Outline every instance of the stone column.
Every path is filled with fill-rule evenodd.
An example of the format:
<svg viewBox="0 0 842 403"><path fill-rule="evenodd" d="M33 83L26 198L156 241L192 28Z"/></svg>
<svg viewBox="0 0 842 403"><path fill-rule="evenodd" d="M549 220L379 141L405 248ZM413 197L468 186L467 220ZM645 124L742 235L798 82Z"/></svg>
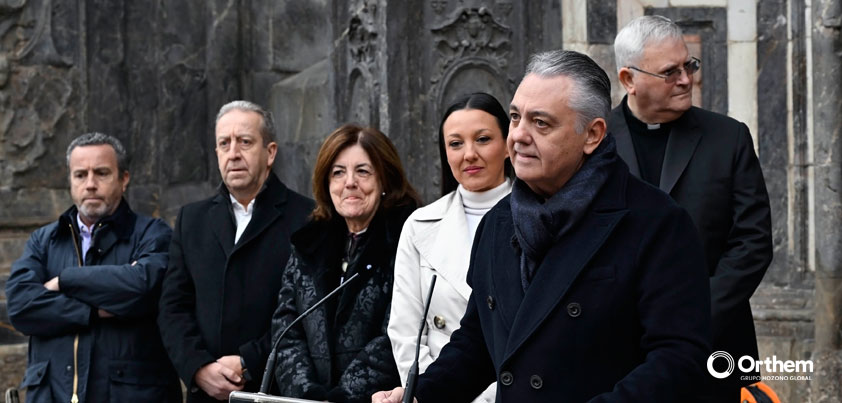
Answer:
<svg viewBox="0 0 842 403"><path fill-rule="evenodd" d="M813 15L812 21L813 91L813 115L815 139L815 199L816 221L816 290L815 351L813 357L815 368L812 385L812 402L842 401L842 386L839 382L842 377L842 192L842 146L840 142L842 101L842 37L839 32L842 27L842 0L817 0L812 3Z"/></svg>

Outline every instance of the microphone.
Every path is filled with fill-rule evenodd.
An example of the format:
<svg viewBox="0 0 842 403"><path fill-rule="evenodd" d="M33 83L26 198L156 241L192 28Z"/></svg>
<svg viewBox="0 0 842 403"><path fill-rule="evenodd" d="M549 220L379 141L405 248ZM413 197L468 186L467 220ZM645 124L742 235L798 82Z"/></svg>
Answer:
<svg viewBox="0 0 842 403"><path fill-rule="evenodd" d="M407 375L406 386L403 397L403 403L412 403L413 401L418 378L419 367L420 345L423 333L426 323L426 319L430 306L437 275L433 275L430 285L427 298L424 309L424 313L421 319L421 322L417 338L414 361Z"/></svg>
<svg viewBox="0 0 842 403"><path fill-rule="evenodd" d="M273 343L264 372L259 392L262 395L266 395L270 387L275 367L277 349L281 340L283 339L285 334L296 324L333 296L359 276L360 272L357 272L343 282L332 291L301 314L286 327L280 334L277 340ZM366 265L366 270L370 270L372 265Z"/></svg>

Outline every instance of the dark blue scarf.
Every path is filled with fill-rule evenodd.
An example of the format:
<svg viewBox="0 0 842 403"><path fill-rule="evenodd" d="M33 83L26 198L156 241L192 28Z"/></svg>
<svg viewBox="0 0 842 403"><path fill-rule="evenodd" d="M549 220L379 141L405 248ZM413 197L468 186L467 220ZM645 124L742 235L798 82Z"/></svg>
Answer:
<svg viewBox="0 0 842 403"><path fill-rule="evenodd" d="M605 183L610 171L610 167L617 159L615 142L613 136L607 135L592 154L586 158L582 166L557 193L546 199L532 191L526 183L519 179L514 180L510 201L516 240L521 251L520 258L520 266L522 286L525 291L548 250L556 243L584 216L595 196Z"/></svg>

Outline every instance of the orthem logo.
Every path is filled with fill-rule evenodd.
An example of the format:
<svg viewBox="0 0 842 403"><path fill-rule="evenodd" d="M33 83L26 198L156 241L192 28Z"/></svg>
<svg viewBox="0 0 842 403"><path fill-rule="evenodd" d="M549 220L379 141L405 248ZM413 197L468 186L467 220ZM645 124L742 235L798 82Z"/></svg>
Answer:
<svg viewBox="0 0 842 403"><path fill-rule="evenodd" d="M735 366L735 362L732 356L728 353L724 351L716 351L710 355L707 361L707 368L710 374L714 377L719 379L723 379L727 377L733 373ZM727 370L720 372L715 369L713 364L717 358L723 358L727 361L728 365Z"/></svg>
<svg viewBox="0 0 842 403"><path fill-rule="evenodd" d="M796 361L790 360L780 361L776 356L768 357L764 360L755 360L752 356L744 355L736 363L736 367L743 373L749 375L741 375L740 380L762 381L763 380L811 380L811 375L785 375L793 372L810 373L814 371L813 360L800 360ZM707 368L709 373L714 377L718 379L723 379L728 377L735 371L735 360L730 354L724 351L716 351L710 355L707 361ZM725 359L728 368L723 371L719 371L713 366L717 359ZM782 375L773 374L760 376L759 372L762 370L767 373L787 373Z"/></svg>

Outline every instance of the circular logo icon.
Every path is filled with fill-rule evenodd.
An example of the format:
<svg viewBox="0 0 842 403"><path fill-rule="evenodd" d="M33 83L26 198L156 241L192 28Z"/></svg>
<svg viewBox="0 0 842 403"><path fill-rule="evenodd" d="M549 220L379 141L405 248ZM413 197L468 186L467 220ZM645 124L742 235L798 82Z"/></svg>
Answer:
<svg viewBox="0 0 842 403"><path fill-rule="evenodd" d="M723 379L727 377L732 374L734 370L735 364L733 357L728 353L724 351L716 351L710 355L707 361L707 368L710 374L714 377L718 379ZM726 370L722 372L716 370L713 365L714 361L718 358L724 358L728 362L728 366Z"/></svg>

